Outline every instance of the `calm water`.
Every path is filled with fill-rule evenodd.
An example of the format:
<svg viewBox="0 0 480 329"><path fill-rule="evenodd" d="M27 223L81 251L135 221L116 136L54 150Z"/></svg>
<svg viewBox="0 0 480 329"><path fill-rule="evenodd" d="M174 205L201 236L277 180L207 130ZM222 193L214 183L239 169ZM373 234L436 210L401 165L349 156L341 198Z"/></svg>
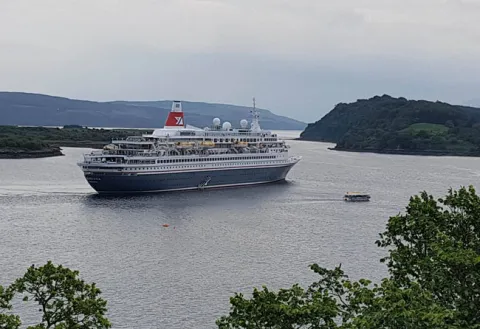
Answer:
<svg viewBox="0 0 480 329"><path fill-rule="evenodd" d="M109 317L116 328L214 328L215 319L229 310L228 298L236 291L250 292L254 286L268 285L275 288L289 286L296 282L308 284L316 278L307 266L314 262L327 266L339 264L354 278L365 277L380 279L386 271L378 261L383 252L373 244L389 217L403 210L410 196L424 189L438 196L444 195L448 188L477 183L480 178L480 159L447 157L443 158L344 153L326 150L329 144L308 142L290 141L292 153L305 158L289 172L288 183L235 189L164 194L132 197L98 197L88 185L76 164L85 150L64 148L65 157L21 160L0 160L0 284L6 284L23 273L33 263L40 265L50 260L79 270L84 279L98 283L109 303ZM350 190L368 191L373 195L370 203L349 204L342 201L343 193ZM25 323L36 318L28 312L24 317Z"/></svg>

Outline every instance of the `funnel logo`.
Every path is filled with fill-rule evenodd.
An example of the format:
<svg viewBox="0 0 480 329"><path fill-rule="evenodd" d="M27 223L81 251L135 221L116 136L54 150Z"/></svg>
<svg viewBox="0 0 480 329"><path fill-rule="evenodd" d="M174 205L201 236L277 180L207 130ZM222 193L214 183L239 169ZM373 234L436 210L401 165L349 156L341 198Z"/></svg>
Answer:
<svg viewBox="0 0 480 329"><path fill-rule="evenodd" d="M180 127L184 126L184 117L183 112L170 112L165 123L165 126L170 127Z"/></svg>

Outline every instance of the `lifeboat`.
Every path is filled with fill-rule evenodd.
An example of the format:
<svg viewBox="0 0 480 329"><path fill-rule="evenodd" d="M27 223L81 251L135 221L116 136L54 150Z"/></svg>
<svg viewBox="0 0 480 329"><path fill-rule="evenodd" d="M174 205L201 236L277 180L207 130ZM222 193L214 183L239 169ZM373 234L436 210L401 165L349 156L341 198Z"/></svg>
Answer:
<svg viewBox="0 0 480 329"><path fill-rule="evenodd" d="M214 147L215 145L215 143L211 141L204 141L200 143L200 146L203 147Z"/></svg>
<svg viewBox="0 0 480 329"><path fill-rule="evenodd" d="M177 142L176 145L178 148L189 148L193 147L195 143L191 142Z"/></svg>
<svg viewBox="0 0 480 329"><path fill-rule="evenodd" d="M236 142L234 145L238 147L246 147L248 146L248 142Z"/></svg>
<svg viewBox="0 0 480 329"><path fill-rule="evenodd" d="M109 144L103 147L104 150L115 150L119 148L115 145L113 144Z"/></svg>

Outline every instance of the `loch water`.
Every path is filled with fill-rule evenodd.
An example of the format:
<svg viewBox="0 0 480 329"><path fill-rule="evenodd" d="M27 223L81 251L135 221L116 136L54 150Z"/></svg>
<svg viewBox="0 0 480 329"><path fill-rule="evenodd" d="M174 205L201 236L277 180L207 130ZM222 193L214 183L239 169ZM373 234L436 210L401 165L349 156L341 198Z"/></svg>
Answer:
<svg viewBox="0 0 480 329"><path fill-rule="evenodd" d="M476 183L480 180L480 158L407 156L329 151L330 144L290 140L291 154L304 157L290 172L285 183L219 190L210 190L131 196L104 197L98 195L89 187L76 163L87 149L64 148L65 157L17 160L0 160L0 284L6 285L24 273L31 264L42 265L48 260L79 270L84 280L97 283L108 302L108 315L115 328L215 328L215 319L228 312L230 296L237 292L248 293L264 284L274 288L287 287L296 282L306 285L315 280L315 274L307 267L314 262L330 268L339 264L353 278L367 277L378 281L387 273L379 259L385 253L374 244L389 217L403 211L410 196L424 190L439 197L444 195L448 189ZM369 192L373 198L367 203L345 203L341 197L348 191ZM23 306L18 309L26 325L39 319L35 306L28 310Z"/></svg>

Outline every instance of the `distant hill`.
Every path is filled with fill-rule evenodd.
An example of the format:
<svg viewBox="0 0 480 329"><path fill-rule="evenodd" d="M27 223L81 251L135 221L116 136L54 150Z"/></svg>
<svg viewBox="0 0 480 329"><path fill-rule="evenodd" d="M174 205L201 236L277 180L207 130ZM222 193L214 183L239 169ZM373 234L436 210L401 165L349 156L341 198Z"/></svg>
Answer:
<svg viewBox="0 0 480 329"><path fill-rule="evenodd" d="M96 127L154 128L163 127L168 112L171 106L171 101L125 101L97 102L71 99L47 95L16 92L0 92L0 125L19 125L52 126L77 125ZM188 102L182 101L186 123L200 127L210 126L214 117L219 117L222 121L230 121L234 127L239 125L241 119L250 120L249 107L221 104L215 104L196 102ZM300 121L277 115L267 110L259 109L261 126L266 129L287 130L301 130L305 128L306 124Z"/></svg>
<svg viewBox="0 0 480 329"><path fill-rule="evenodd" d="M299 139L318 141L323 141L336 143L335 149L339 150L393 153L440 155L480 155L480 109L471 107L452 105L438 101L410 100L383 95L357 101L353 103L340 103L320 120L307 126L301 135Z"/></svg>
<svg viewBox="0 0 480 329"><path fill-rule="evenodd" d="M467 101L463 102L463 105L467 106L476 107L480 107L480 98L473 98L475 99L471 99Z"/></svg>

